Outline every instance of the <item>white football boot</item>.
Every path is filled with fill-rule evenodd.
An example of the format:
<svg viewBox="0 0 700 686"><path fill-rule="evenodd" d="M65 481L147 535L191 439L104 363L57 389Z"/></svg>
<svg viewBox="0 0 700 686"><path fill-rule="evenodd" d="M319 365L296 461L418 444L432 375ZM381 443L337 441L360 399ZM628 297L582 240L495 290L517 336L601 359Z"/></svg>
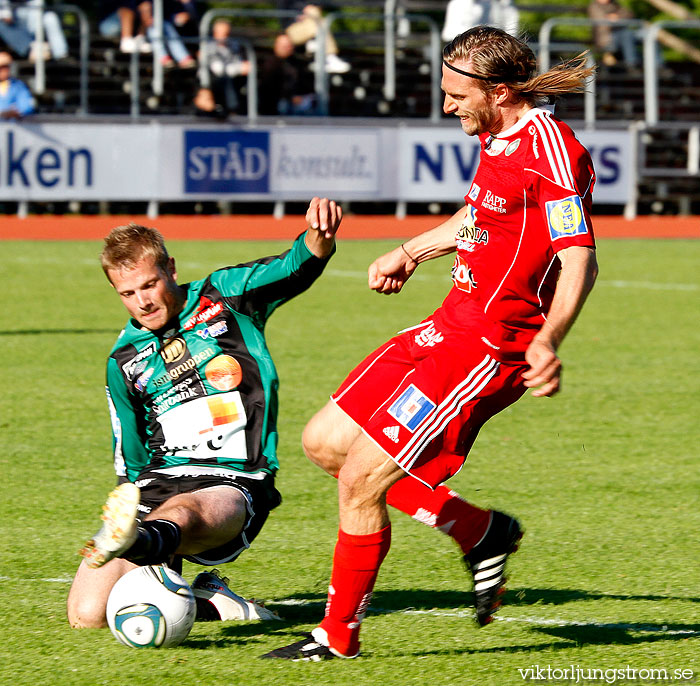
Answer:
<svg viewBox="0 0 700 686"><path fill-rule="evenodd" d="M85 545L80 552L89 568L98 568L127 550L132 546L137 537L137 517L140 494L139 488L133 483L127 482L118 486L110 493L104 506L101 518L104 523L100 530Z"/></svg>
<svg viewBox="0 0 700 686"><path fill-rule="evenodd" d="M276 613L259 604L252 599L248 600L236 594L228 588L227 584L229 580L221 576L217 569L209 572L202 572L196 577L191 587L199 606L206 602L203 612L198 611L198 618L206 619L216 615L222 620L278 620L282 619Z"/></svg>

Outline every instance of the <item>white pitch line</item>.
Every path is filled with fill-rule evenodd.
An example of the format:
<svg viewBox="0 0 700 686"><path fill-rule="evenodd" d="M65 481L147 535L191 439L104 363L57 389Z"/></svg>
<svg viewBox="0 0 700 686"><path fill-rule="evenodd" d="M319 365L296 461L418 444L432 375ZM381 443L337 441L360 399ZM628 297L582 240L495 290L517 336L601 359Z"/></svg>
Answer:
<svg viewBox="0 0 700 686"><path fill-rule="evenodd" d="M610 286L620 288L633 288L655 290L700 291L700 285L696 284L668 283L661 283L641 281L611 280L596 280L596 286Z"/></svg>
<svg viewBox="0 0 700 686"><path fill-rule="evenodd" d="M614 630L626 630L655 633L662 633L668 635L700 635L700 631L692 630L670 630L664 626L660 626L626 623L608 623L595 621L567 620L536 617L520 617L494 616L494 620L510 623L524 623L533 625L567 627L584 627ZM368 614L396 614L425 615L437 617L451 617L473 619L473 610L439 610L435 609L421 610L410 608L395 610L373 607L369 607ZM270 601L270 605L296 606L313 605L323 605L325 601L315 601L293 598L280 601Z"/></svg>
<svg viewBox="0 0 700 686"><path fill-rule="evenodd" d="M664 626L647 625L624 623L607 623L595 621L566 620L536 617L514 617L494 616L494 620L510 623L524 623L534 625L566 627L584 627L614 630L627 630L652 633L662 633L666 635L685 635L689 636L700 635L700 631L692 630L670 630ZM424 615L440 617L473 618L473 610L420 610L413 608L395 610L372 607L368 609L370 614L395 614ZM290 598L285 600L275 601L269 601L269 605L294 606L303 606L324 605L326 601ZM69 576L51 578L29 579L15 579L5 576L0 576L0 581L40 581L50 583L71 583L73 578Z"/></svg>
<svg viewBox="0 0 700 686"><path fill-rule="evenodd" d="M74 580L72 576L67 576L52 578L24 579L19 579L6 576L0 576L0 581L20 582L37 581L49 583L70 583Z"/></svg>

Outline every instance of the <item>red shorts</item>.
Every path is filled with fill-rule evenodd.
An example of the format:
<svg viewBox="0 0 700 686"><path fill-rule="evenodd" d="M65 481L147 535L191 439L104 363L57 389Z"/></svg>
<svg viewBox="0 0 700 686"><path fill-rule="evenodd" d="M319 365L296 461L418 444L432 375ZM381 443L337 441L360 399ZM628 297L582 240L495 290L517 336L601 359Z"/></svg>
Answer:
<svg viewBox="0 0 700 686"><path fill-rule="evenodd" d="M352 371L331 399L362 428L363 432L394 460L407 473L433 488L460 471L481 426L490 418L517 400L525 391L521 375L529 366L522 362L511 363L499 362L491 356L492 350L474 333L444 333L436 329L432 320L427 320L417 326L403 331L373 353Z"/></svg>

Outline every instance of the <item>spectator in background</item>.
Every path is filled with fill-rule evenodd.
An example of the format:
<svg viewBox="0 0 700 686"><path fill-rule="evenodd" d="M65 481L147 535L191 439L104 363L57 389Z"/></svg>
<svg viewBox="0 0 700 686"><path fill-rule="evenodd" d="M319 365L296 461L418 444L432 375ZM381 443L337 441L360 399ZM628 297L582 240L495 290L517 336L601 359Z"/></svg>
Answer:
<svg viewBox="0 0 700 686"><path fill-rule="evenodd" d="M475 26L482 25L488 25L497 27L514 36L517 34L519 26L519 12L511 0L450 0L447 5L441 37L444 42L450 42L454 37Z"/></svg>
<svg viewBox="0 0 700 686"><path fill-rule="evenodd" d="M55 12L48 10L42 10L38 0L0 0L0 37L12 51L23 58L29 56L31 61L35 61L40 51L45 59L62 59L68 56L68 45L61 24L60 18ZM45 38L48 42L40 45L36 38L40 25L43 27Z"/></svg>
<svg viewBox="0 0 700 686"><path fill-rule="evenodd" d="M170 20L174 25L181 36L198 36L198 13L194 2L190 0L164 0L164 12L170 16Z"/></svg>
<svg viewBox="0 0 700 686"><path fill-rule="evenodd" d="M206 50L207 67L213 75L212 90L215 101L223 107L226 112L237 112L241 111L240 79L248 74L250 70L250 62L244 58L243 50L239 42L232 37L232 28L228 19L220 18L215 20L212 26L212 39L208 44Z"/></svg>
<svg viewBox="0 0 700 686"><path fill-rule="evenodd" d="M638 58L636 53L634 32L627 26L621 26L617 27L603 24L594 26L593 30L595 46L601 54L602 62L607 66L613 66L617 63L620 56L628 65L634 65L638 63ZM592 0L588 6L588 17L593 20L602 20L614 22L633 18L632 12L614 0Z"/></svg>
<svg viewBox="0 0 700 686"><path fill-rule="evenodd" d="M138 5L142 9L141 18L146 28L146 34L153 45L154 52L165 68L170 68L176 65L182 68L192 68L196 67L196 61L189 53L176 27L172 22L173 18L180 13L182 4L178 2L165 0L163 4L163 43L156 40L153 16L153 3L149 0Z"/></svg>
<svg viewBox="0 0 700 686"><path fill-rule="evenodd" d="M36 111L34 99L28 87L19 79L10 77L13 59L9 52L4 51L0 53L0 119L19 119Z"/></svg>
<svg viewBox="0 0 700 686"><path fill-rule="evenodd" d="M283 17L282 22L286 34L294 46L305 45L308 53L315 53L317 46L317 39L318 25L322 16L321 6L298 0L278 0L277 4L279 9L288 11L292 10L298 12L297 17ZM328 32L326 36L326 54L325 69L327 73L334 74L347 73L351 68L349 63L338 56L338 46L332 34Z"/></svg>
<svg viewBox="0 0 700 686"><path fill-rule="evenodd" d="M152 52L152 46L147 40L145 34L145 28L140 24L139 5L145 5L149 3L140 3L136 0L101 0L99 9L98 30L101 36L108 38L120 36L120 52L127 54L137 52L148 54ZM140 32L136 30L140 28Z"/></svg>
<svg viewBox="0 0 700 686"><path fill-rule="evenodd" d="M264 61L260 70L259 113L266 115L312 115L317 113L317 100L314 92L312 75L295 55L294 45L287 34L283 33L276 37L273 48L273 54Z"/></svg>

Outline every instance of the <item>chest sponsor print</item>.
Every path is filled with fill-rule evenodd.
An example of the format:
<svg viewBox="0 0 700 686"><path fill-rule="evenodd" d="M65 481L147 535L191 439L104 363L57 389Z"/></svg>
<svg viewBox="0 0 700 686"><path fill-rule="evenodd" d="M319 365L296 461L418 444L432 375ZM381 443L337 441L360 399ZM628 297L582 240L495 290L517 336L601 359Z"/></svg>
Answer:
<svg viewBox="0 0 700 686"><path fill-rule="evenodd" d="M223 302L214 302L210 299L204 296L202 296L196 313L191 316L183 325L183 330L192 330L197 324L208 321L215 317L223 312Z"/></svg>
<svg viewBox="0 0 700 686"><path fill-rule="evenodd" d="M470 293L479 286L469 265L462 255L457 254L452 269L452 278L456 288L465 292Z"/></svg>
<svg viewBox="0 0 700 686"><path fill-rule="evenodd" d="M476 226L476 218L477 210L472 206L468 204L466 214L458 231L456 236L457 248L471 252L479 245L486 245L489 239L489 235L487 231Z"/></svg>
<svg viewBox="0 0 700 686"><path fill-rule="evenodd" d="M187 459L214 459L221 455L231 459L245 460L247 456L245 436L246 415L240 394L235 391L191 400L185 404L174 407L157 418L163 433L163 448L166 454Z"/></svg>
<svg viewBox="0 0 700 686"><path fill-rule="evenodd" d="M242 378L242 371L241 366L235 358L229 355L218 355L207 364L205 368L205 375L208 382L216 389L222 391L231 391L240 385Z"/></svg>

